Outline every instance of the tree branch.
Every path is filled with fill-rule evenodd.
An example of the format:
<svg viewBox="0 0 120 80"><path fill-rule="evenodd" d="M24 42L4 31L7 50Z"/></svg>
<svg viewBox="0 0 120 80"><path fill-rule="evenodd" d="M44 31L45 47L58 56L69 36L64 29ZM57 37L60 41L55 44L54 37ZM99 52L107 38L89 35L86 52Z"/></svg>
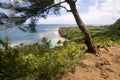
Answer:
<svg viewBox="0 0 120 80"><path fill-rule="evenodd" d="M52 8L53 7L54 7L61 4L66 2L67 1L64 1L60 2L56 4L50 5L52 6L47 7L39 12L40 13L42 13L47 10Z"/></svg>
<svg viewBox="0 0 120 80"><path fill-rule="evenodd" d="M61 6L59 7L64 8L67 12L71 12L71 10L69 10L65 7L63 6Z"/></svg>

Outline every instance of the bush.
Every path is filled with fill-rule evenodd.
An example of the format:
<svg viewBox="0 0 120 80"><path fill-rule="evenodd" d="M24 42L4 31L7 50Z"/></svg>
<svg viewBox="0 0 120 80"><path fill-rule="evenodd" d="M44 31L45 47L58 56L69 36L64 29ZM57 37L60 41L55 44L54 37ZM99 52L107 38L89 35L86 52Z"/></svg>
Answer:
<svg viewBox="0 0 120 80"><path fill-rule="evenodd" d="M23 80L32 80L30 79L37 80L53 80L59 77L64 74L69 72L73 72L75 71L75 67L78 61L82 58L82 54L81 53L85 50L82 47L73 42L67 42L66 45L53 48L48 47L46 50L45 45L45 43L40 45L40 44L37 43L32 45L22 46L21 46L14 48L8 47L6 50L5 48L3 49L0 48L0 80L12 80L16 79ZM48 40L47 42L46 46L48 44Z"/></svg>
<svg viewBox="0 0 120 80"><path fill-rule="evenodd" d="M96 26L98 27L90 26L88 28L90 32L94 42L96 43L94 44L98 44L102 46L111 46L115 44L120 44L120 26L119 22L117 23L116 23L108 27L100 27ZM61 36L69 40L69 41L73 41L77 43L82 45L84 42L85 38L83 34L81 32L77 27L63 27L59 29L59 32Z"/></svg>

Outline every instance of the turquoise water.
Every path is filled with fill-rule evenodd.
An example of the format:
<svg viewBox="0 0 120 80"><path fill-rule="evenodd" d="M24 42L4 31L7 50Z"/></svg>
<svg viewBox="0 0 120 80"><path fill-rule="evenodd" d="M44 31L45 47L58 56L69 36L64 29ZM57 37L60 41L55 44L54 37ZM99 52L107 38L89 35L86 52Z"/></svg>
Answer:
<svg viewBox="0 0 120 80"><path fill-rule="evenodd" d="M43 25L37 25L36 28L37 32L33 33L27 32L25 32L19 29L18 27L8 28L4 30L0 31L0 39L5 40L3 39L8 38L9 42L9 44L22 43L32 43L40 41L43 37L45 37L49 39L50 41L51 39L52 44L55 45L58 40L58 35L55 34L55 31L57 31L59 27L63 27L67 26L65 27L72 26L74 25L67 25L69 24L64 25L60 24L51 24L47 25L45 24Z"/></svg>

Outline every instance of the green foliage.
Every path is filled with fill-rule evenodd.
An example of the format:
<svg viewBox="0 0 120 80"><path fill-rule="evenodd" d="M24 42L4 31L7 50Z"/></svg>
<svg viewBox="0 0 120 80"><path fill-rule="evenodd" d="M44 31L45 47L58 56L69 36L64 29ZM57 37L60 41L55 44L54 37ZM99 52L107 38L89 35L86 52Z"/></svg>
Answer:
<svg viewBox="0 0 120 80"><path fill-rule="evenodd" d="M117 21L112 25L98 33L96 35L94 38L94 41L97 43L109 46L111 46L115 44L120 44L120 21L119 20Z"/></svg>
<svg viewBox="0 0 120 80"><path fill-rule="evenodd" d="M62 43L60 39L57 43L59 47Z"/></svg>
<svg viewBox="0 0 120 80"><path fill-rule="evenodd" d="M29 30L32 32L36 32L37 31L36 28L36 20L34 19L32 19L30 24L29 25Z"/></svg>
<svg viewBox="0 0 120 80"><path fill-rule="evenodd" d="M8 47L8 38L6 39L3 41L4 40L0 40L0 44L4 47L3 48L7 49Z"/></svg>
<svg viewBox="0 0 120 80"><path fill-rule="evenodd" d="M76 27L61 27L59 30L60 35L63 37L65 37L65 38L70 40L71 41L77 42L78 43L83 42L83 37L84 39L83 33Z"/></svg>
<svg viewBox="0 0 120 80"><path fill-rule="evenodd" d="M56 78L59 77L61 75L62 75L70 71L74 71L76 64L80 59L81 55L82 55L79 50L80 46L79 48L78 45L74 43L70 43L72 44L69 44L63 47L56 47L55 50L53 50L52 54L46 53L45 52L45 56L41 58L43 61L42 67L41 67L39 71L40 71L39 76L38 76L40 80L53 80L55 76ZM70 48L73 47L72 49Z"/></svg>
<svg viewBox="0 0 120 80"><path fill-rule="evenodd" d="M75 67L77 63L81 58L82 60L82 54L81 54L84 50L85 49L81 46L80 46L74 42L67 42L66 45L62 46L57 46L54 48L49 48L51 47L47 45L49 44L50 46L50 42L47 39L43 38L43 44L39 45L41 44L36 43L32 45L23 46L23 45L14 48L8 47L8 49L4 49L0 48L0 80L16 80L14 79L23 80L54 80L64 74L69 72L73 72L75 71Z"/></svg>
<svg viewBox="0 0 120 80"><path fill-rule="evenodd" d="M0 3L0 7L2 7L2 9L8 9L10 12L9 11L10 15L6 15L6 13L0 13L0 23L6 27L4 28L9 28L14 26L12 25L20 25L24 23L26 23L24 22L28 19L35 18L33 19L38 20L38 18L47 18L48 13L49 14L53 14L58 15L60 14L59 9L60 11L60 5L55 5L57 6L50 7L51 6L55 4L54 1L55 0L7 0L7 1L3 3L1 1ZM35 26L36 22L32 22L29 24L29 28L26 29L31 30L31 32L36 32ZM56 0L59 1L61 0ZM48 8L49 6L50 8ZM8 25L9 23L9 27ZM22 28L21 30L23 30Z"/></svg>
<svg viewBox="0 0 120 80"><path fill-rule="evenodd" d="M83 34L78 27L61 27L59 30L59 32L61 36L66 38L67 39L71 41L73 41L77 43L84 43L85 38ZM92 36L93 37L98 36L99 33L104 32L102 31L107 29L100 27L94 27L88 26L88 30L89 29Z"/></svg>
<svg viewBox="0 0 120 80"><path fill-rule="evenodd" d="M94 43L102 46L111 46L115 44L120 44L120 22L116 22L116 23L112 25L109 27L104 27L92 26L88 26L88 28L90 32L94 42L96 42ZM71 41L75 41L74 42L82 44L84 41L85 40L83 35L80 30L76 27L63 27L59 29L59 32L61 36Z"/></svg>

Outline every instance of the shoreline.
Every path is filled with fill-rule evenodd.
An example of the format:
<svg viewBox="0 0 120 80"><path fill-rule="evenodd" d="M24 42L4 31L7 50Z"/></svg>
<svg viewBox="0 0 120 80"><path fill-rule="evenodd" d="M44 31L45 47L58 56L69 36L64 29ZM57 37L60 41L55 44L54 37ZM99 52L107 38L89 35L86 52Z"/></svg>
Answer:
<svg viewBox="0 0 120 80"><path fill-rule="evenodd" d="M7 46L13 47L17 47L21 45L21 44L24 45L22 46L29 45L36 43L31 40L26 40L24 41L17 42L13 43L11 43Z"/></svg>
<svg viewBox="0 0 120 80"><path fill-rule="evenodd" d="M58 29L59 31L59 27L55 32L56 36L57 34L58 40L61 40L59 41L64 42L66 39L62 37L61 38L61 34L60 36Z"/></svg>
<svg viewBox="0 0 120 80"><path fill-rule="evenodd" d="M31 44L34 44L35 42L38 42L38 40L41 40L43 37L46 37L47 38L47 36L46 35L49 35L50 33L53 34L57 37L53 38L50 39L48 38L50 40L52 41L55 42L55 46L59 40L63 43L66 39L60 36L59 32L58 32L59 28L55 28L49 31L45 31L45 32L40 33L38 35L36 35L38 38L37 38L38 40L25 40L25 41L20 41L20 42L10 43L8 46L10 46L10 47L17 47L17 46L20 46L22 43L23 45L31 45ZM55 39L56 41L53 40ZM40 38L39 36L41 36ZM56 38L56 39L55 38Z"/></svg>

